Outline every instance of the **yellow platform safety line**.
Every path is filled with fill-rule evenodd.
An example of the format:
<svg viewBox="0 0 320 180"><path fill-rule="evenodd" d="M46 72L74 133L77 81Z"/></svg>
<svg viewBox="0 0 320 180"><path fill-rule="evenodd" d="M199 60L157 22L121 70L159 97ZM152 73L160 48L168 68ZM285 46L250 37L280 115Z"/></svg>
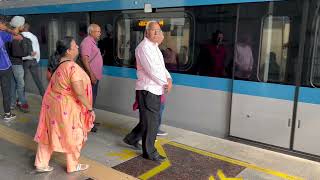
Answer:
<svg viewBox="0 0 320 180"><path fill-rule="evenodd" d="M167 159L158 166L146 172L138 177L139 179L146 180L165 170L171 166L171 164L168 158L165 158ZM159 154L165 157L167 157L167 156L164 149L163 149L162 145L168 143L169 141L165 139L161 138L157 138L159 139L155 142L155 147L156 147Z"/></svg>
<svg viewBox="0 0 320 180"><path fill-rule="evenodd" d="M221 169L218 169L217 174L217 175L220 179L221 180L242 180L244 179L240 177L234 178L230 178L226 177Z"/></svg>
<svg viewBox="0 0 320 180"><path fill-rule="evenodd" d="M30 119L24 116L22 117L21 117L18 119L16 120L21 123L26 123L30 121Z"/></svg>
<svg viewBox="0 0 320 180"><path fill-rule="evenodd" d="M174 142L170 141L172 142L168 142L167 144L187 150L203 155L217 159L234 164L241 166L258 171L275 176L285 179L290 180L303 180L303 178L290 175L277 171L265 168L259 167L253 164L252 164L237 160L227 157L209 152L191 147L189 146Z"/></svg>
<svg viewBox="0 0 320 180"><path fill-rule="evenodd" d="M115 152L107 153L107 156L110 156L119 157L120 160L128 160L137 156L139 155L135 152L136 151L130 150L124 149L126 150L122 150L121 152Z"/></svg>
<svg viewBox="0 0 320 180"><path fill-rule="evenodd" d="M90 177L96 180L103 180L107 178L109 179L130 180L135 180L137 179L133 177L119 171L115 170L100 163L96 161L88 159L88 158L81 157L80 160L81 163L89 164L90 168L87 170L82 172L83 175L86 176ZM22 133L3 125L0 125L0 138L19 146L35 151L37 147L37 145L33 140L33 138L26 134ZM60 154L55 154L51 157L60 164L66 165L65 164L65 157L63 154L59 153Z"/></svg>

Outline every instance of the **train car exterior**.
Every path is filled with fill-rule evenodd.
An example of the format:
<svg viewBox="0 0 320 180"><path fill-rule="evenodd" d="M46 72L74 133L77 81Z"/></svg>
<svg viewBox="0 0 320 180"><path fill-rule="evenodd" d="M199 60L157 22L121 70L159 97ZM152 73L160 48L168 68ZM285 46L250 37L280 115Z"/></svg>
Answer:
<svg viewBox="0 0 320 180"><path fill-rule="evenodd" d="M135 74L134 49L142 38L145 24L149 20L158 20L166 38L160 47L165 58L166 65L172 74L174 85L173 91L168 95L164 117L164 123L170 125L222 138L231 136L303 153L320 156L320 145L316 143L320 136L320 121L317 120L320 114L320 78L318 57L320 24L319 0L258 1L248 0L207 0L203 1L191 0L184 1L150 0L111 0L107 1L67 2L63 4L54 4L54 1L44 1L36 6L32 5L11 4L6 2L0 11L3 15L23 15L32 26L32 30L39 38L41 49L43 82L47 83L45 77L47 58L53 53L55 41L65 35L73 35L79 42L86 36L86 28L89 23L96 23L103 27L103 37L98 44L104 55L104 75L97 98L97 107L110 111L137 117L137 113L132 111L132 104L134 100ZM38 93L31 80L26 89L31 92ZM144 13L144 4L150 4L153 8L151 13Z"/></svg>

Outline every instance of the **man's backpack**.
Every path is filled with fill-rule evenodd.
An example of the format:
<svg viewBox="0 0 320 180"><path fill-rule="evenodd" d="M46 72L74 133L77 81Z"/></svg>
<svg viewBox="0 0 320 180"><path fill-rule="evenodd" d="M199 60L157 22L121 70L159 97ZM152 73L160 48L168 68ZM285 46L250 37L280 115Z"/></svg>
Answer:
<svg viewBox="0 0 320 180"><path fill-rule="evenodd" d="M23 40L21 42L21 46L23 50L24 54L28 56L29 54L30 56L33 51L32 42L29 38L23 38Z"/></svg>
<svg viewBox="0 0 320 180"><path fill-rule="evenodd" d="M30 39L24 37L23 39L19 41L17 40L12 41L11 46L11 53L12 57L23 57L31 55L32 51L33 53L32 43Z"/></svg>

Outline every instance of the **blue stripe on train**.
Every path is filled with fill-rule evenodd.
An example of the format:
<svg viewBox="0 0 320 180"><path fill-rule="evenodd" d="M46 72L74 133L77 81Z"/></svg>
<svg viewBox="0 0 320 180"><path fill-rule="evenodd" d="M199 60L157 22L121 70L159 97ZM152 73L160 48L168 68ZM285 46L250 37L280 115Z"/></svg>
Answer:
<svg viewBox="0 0 320 180"><path fill-rule="evenodd" d="M171 73L173 80L175 85L180 85L206 89L223 91L227 92L231 92L233 87L233 93L250 95L273 98L277 99L292 100L294 99L295 86L275 84L268 83L256 82L244 81L236 80L232 88L232 81L231 79L211 77L192 75L185 74ZM111 76L127 78L136 79L136 70L131 68L104 66L104 74Z"/></svg>
<svg viewBox="0 0 320 180"><path fill-rule="evenodd" d="M234 93L264 97L287 100L293 100L294 98L295 86L267 83L236 80L235 80L232 88L232 81L231 79L211 77L192 75L185 74L171 73L173 80L175 85L180 85L198 88L213 90L217 90L227 92L231 92L233 87ZM103 71L104 75L123 78L136 79L136 70L131 68L120 67L108 66L104 66ZM304 97L306 96L308 97L309 92L303 95L304 98L301 98L301 101L311 103L316 99L314 97L309 99ZM41 66L47 66L47 60L41 60L40 62ZM320 104L320 95L319 97L319 101L315 101ZM313 91L317 92L316 90Z"/></svg>
<svg viewBox="0 0 320 180"><path fill-rule="evenodd" d="M273 1L271 0L138 0L131 1L127 0L103 0L105 1L88 2L69 4L44 5L40 6L24 7L1 8L1 13L7 15L32 14L53 13L76 12L98 11L109 10L137 9L143 9L145 3L151 3L153 8L175 7L188 6L192 6L205 5L238 3L252 2L256 2Z"/></svg>
<svg viewBox="0 0 320 180"><path fill-rule="evenodd" d="M299 91L299 102L309 103L314 104L320 104L320 89L316 88L301 87Z"/></svg>
<svg viewBox="0 0 320 180"><path fill-rule="evenodd" d="M295 86L289 85L276 84L259 82L243 81L239 80L235 80L233 84L233 91L234 93L250 95L273 98L293 101L294 99L295 90Z"/></svg>

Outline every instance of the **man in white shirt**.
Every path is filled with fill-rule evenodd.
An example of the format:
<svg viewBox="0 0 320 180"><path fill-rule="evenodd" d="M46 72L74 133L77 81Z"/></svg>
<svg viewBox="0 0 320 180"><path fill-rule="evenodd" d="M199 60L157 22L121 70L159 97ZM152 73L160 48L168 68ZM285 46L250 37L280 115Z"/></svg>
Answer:
<svg viewBox="0 0 320 180"><path fill-rule="evenodd" d="M24 25L23 31L21 34L26 38L30 39L32 43L32 46L33 52L31 56L23 57L23 65L25 76L23 77L26 77L27 70L29 70L36 85L38 89L41 96L43 96L45 92L44 88L40 79L40 75L39 66L38 64L40 60L40 48L38 40L36 36L30 32L29 33L30 25L26 23Z"/></svg>
<svg viewBox="0 0 320 180"><path fill-rule="evenodd" d="M162 32L159 24L155 21L150 21L146 26L145 38L143 40L137 47L135 51L137 70L137 75L138 79L136 83L136 91L139 110L139 114L140 120L137 126L124 138L124 142L137 148L140 148L138 142L142 137L142 142L143 158L144 158L158 162L162 162L166 159L158 153L154 145L160 120L160 96L171 91L172 85L172 80L170 75L165 66L163 56L158 46L163 40Z"/></svg>

